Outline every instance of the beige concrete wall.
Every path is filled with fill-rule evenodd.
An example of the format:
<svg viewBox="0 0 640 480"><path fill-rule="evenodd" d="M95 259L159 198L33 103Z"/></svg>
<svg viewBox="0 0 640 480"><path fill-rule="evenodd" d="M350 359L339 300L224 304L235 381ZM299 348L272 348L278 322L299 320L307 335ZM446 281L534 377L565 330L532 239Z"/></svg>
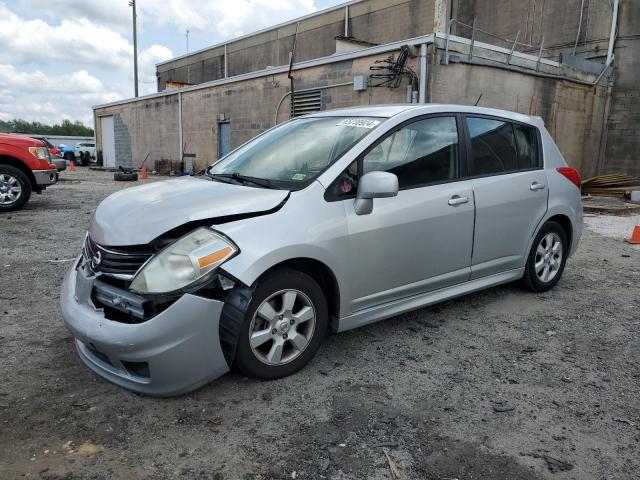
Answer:
<svg viewBox="0 0 640 480"><path fill-rule="evenodd" d="M566 81L546 78L484 66L456 63L441 65L439 60L431 62L428 90L430 102L473 105L482 93L480 105L528 113L532 97L535 97L536 108L569 164L579 169L584 177L594 175L602 126L605 90ZM237 146L274 125L275 108L280 104L278 123L289 118L288 79L285 73L212 87L182 93L182 121L185 152L195 154L195 169L203 168L217 158L217 127L220 114L231 122L232 146ZM118 114L130 135L132 164L139 164L150 151L149 166L162 159L179 161L177 93L166 98L143 100L97 110L96 115ZM295 84L297 89L325 87L352 81L355 74L369 74L369 67L387 55L378 55L295 71ZM323 89L323 108L328 109L356 105L398 103L405 102L407 79L398 89L370 88L362 92L354 92L351 85ZM416 59L410 59L410 66L417 70ZM98 149L102 140L98 134Z"/></svg>
<svg viewBox="0 0 640 480"><path fill-rule="evenodd" d="M435 0L366 0L350 6L349 13L349 34L355 38L377 44L382 44L427 34L433 31L434 7ZM244 38L230 41L227 45L228 59L228 76L232 76L263 69L269 66L280 66L288 64L288 55L292 48L297 23L292 23ZM336 52L335 36L344 35L344 9L338 9L300 21L296 51L296 62L328 56ZM165 83L169 81L196 84L223 78L224 47L217 47L158 66L157 71L159 91L163 90Z"/></svg>
<svg viewBox="0 0 640 480"><path fill-rule="evenodd" d="M195 154L194 164L196 169L200 169L212 163L217 157L217 131L219 114L230 121L232 146L237 146L274 125L276 109L281 100L289 90L289 80L284 73L190 91L182 93L182 120L184 152ZM149 151L148 166L153 166L158 159L179 161L178 104L178 93L164 98L133 101L126 104L97 109L97 146L101 151L100 117L106 115L119 115L130 136L130 156L134 165L139 165ZM310 68L295 72L295 89L324 87L353 81L353 76L359 74L368 75L370 67L376 60L386 58L386 54ZM356 105L405 102L407 80L398 89L370 88L362 92L354 92L352 85L323 89L323 108L328 109ZM281 104L278 121L289 119L290 99L286 97ZM128 159L127 142L115 149L118 163ZM415 70L416 66L414 58L409 63Z"/></svg>
<svg viewBox="0 0 640 480"><path fill-rule="evenodd" d="M612 7L610 1L552 0L451 0L451 16L470 24L475 17L478 26L493 33L514 39L517 31L521 31L520 40L538 45L544 36L545 56L557 59L560 52L571 53L578 37L577 55L600 62L604 64L608 48ZM620 0L619 5L617 37L615 44L613 65L614 73L603 144L593 145L595 151L601 151L598 173L623 172L640 176L640 162L637 157L640 146L640 137L637 133L640 128L640 29L640 0ZM501 42L479 33L478 40L499 44ZM470 35L469 30L459 27L453 31L466 36ZM520 46L519 50L532 52L536 50ZM593 153L589 151L587 156L592 157ZM581 6L583 15L580 22Z"/></svg>
<svg viewBox="0 0 640 480"><path fill-rule="evenodd" d="M147 165L151 167L153 160L179 160L179 143L178 94L169 96L137 101L118 106L96 109L96 145L100 156L102 148L101 116L114 115L114 124L121 122L121 128L115 125L116 145L116 163L125 165L138 167L148 157Z"/></svg>
<svg viewBox="0 0 640 480"><path fill-rule="evenodd" d="M542 117L546 126L568 163L579 170L583 176L590 176L594 174L598 156L598 148L602 124L605 93L602 87L596 88L567 81L540 77L478 65L455 63L443 66L436 62L431 68L429 87L429 101L436 103L451 103L467 105L474 105L481 94L480 106L499 108L528 114L533 96L536 104L536 114Z"/></svg>
<svg viewBox="0 0 640 480"><path fill-rule="evenodd" d="M614 51L615 56L614 65L614 80L611 96L606 136L606 147L602 169L602 173L622 172L632 174L640 177L640 94L640 0L623 0L620 6L618 35Z"/></svg>
<svg viewBox="0 0 640 480"><path fill-rule="evenodd" d="M544 45L553 51L547 52L548 56L555 55L564 48L572 51L578 32L581 6L583 10L582 21L580 30L578 54L584 50L593 50L596 44L604 42L606 48L609 32L610 10L609 1L555 0L451 0L451 17L470 25L475 17L477 27L494 34L513 39L520 30L519 41L538 46L544 37ZM452 30L464 36L470 36L470 29L458 26ZM478 40L501 43L494 38L478 32ZM530 49L520 45L519 50L526 51Z"/></svg>

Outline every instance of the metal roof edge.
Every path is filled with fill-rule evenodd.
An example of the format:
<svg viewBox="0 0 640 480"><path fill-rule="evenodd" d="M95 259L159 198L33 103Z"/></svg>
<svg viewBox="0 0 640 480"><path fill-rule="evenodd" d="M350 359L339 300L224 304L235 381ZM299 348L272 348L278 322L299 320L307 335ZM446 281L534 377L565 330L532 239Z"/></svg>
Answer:
<svg viewBox="0 0 640 480"><path fill-rule="evenodd" d="M313 12L309 14L262 29L243 35L229 39L229 40L205 47L201 49L181 55L165 61L155 64L156 68L159 66L194 55L218 48L239 41L268 32L312 18L344 8L367 0L352 0L337 5Z"/></svg>

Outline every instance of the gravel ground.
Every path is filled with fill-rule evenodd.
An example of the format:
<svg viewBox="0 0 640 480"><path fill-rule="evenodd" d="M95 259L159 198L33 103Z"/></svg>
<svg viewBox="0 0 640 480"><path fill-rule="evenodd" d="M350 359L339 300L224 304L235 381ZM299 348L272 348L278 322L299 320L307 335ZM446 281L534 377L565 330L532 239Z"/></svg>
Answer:
<svg viewBox="0 0 640 480"><path fill-rule="evenodd" d="M640 250L587 228L578 254L570 260L560 284L551 292L535 295L509 284L331 337L313 362L295 376L272 382L255 381L232 373L193 393L174 399L152 399L128 392L99 379L80 363L58 310L58 290L63 273L79 250L91 213L102 198L125 185L112 183L110 174L79 169L74 173L64 172L60 183L36 198L23 210L0 218L0 478L24 477L56 479L157 478L265 479L270 478L391 479L390 461L402 479L636 479L640 470Z"/></svg>

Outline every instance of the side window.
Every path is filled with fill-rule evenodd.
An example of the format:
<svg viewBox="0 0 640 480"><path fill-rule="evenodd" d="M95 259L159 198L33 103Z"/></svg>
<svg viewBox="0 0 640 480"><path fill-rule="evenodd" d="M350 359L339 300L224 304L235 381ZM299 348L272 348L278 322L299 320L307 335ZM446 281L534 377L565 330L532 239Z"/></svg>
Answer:
<svg viewBox="0 0 640 480"><path fill-rule="evenodd" d="M432 117L409 124L392 134L371 150L363 159L363 173L374 171L386 171L397 175L400 189L415 187L430 183L452 180L458 177L458 137L455 117Z"/></svg>
<svg viewBox="0 0 640 480"><path fill-rule="evenodd" d="M514 124L514 128L518 153L518 164L520 170L535 168L539 167L538 144L536 130L534 127L529 127Z"/></svg>
<svg viewBox="0 0 640 480"><path fill-rule="evenodd" d="M469 172L470 176L487 175L518 170L518 156L513 127L511 123L497 120L477 117L466 117L467 124L471 141L472 159Z"/></svg>

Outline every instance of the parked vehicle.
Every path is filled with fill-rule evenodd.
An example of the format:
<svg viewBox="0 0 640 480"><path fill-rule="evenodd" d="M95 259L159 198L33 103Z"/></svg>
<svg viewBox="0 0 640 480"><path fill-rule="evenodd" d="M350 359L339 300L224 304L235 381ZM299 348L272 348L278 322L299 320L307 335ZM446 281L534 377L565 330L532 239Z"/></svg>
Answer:
<svg viewBox="0 0 640 480"><path fill-rule="evenodd" d="M45 136L39 135L33 135L30 137L41 141L45 144L51 156L55 155L60 156L61 156L62 152L51 143Z"/></svg>
<svg viewBox="0 0 640 480"><path fill-rule="evenodd" d="M244 374L268 380L296 373L314 356L328 331L344 331L471 292L517 280L534 292L547 291L559 281L568 258L577 248L583 226L578 172L567 166L540 118L492 109L446 105L407 105L356 108L323 112L291 120L256 137L208 168L206 174L139 186L113 194L98 206L85 239L83 252L65 276L60 299L64 320L76 339L78 354L89 368L118 385L152 395L176 395L209 382L235 367Z"/></svg>
<svg viewBox="0 0 640 480"><path fill-rule="evenodd" d="M25 136L14 134L0 133L0 213L19 209L26 204L33 192L40 193L47 187L57 182L58 175L55 165L51 164L49 152L45 145L42 141Z"/></svg>
<svg viewBox="0 0 640 480"><path fill-rule="evenodd" d="M46 145L50 155L50 163L54 164L58 172L65 170L67 166L67 162L62 156L62 152L57 148L56 148L45 136L36 136L38 135L30 137L41 141Z"/></svg>
<svg viewBox="0 0 640 480"><path fill-rule="evenodd" d="M59 144L58 147L64 159L68 161L76 161L75 154L75 147L68 146L64 144Z"/></svg>
<svg viewBox="0 0 640 480"><path fill-rule="evenodd" d="M95 161L96 155L95 143L91 142L81 142L76 145L74 153L79 165L87 166L93 158Z"/></svg>

